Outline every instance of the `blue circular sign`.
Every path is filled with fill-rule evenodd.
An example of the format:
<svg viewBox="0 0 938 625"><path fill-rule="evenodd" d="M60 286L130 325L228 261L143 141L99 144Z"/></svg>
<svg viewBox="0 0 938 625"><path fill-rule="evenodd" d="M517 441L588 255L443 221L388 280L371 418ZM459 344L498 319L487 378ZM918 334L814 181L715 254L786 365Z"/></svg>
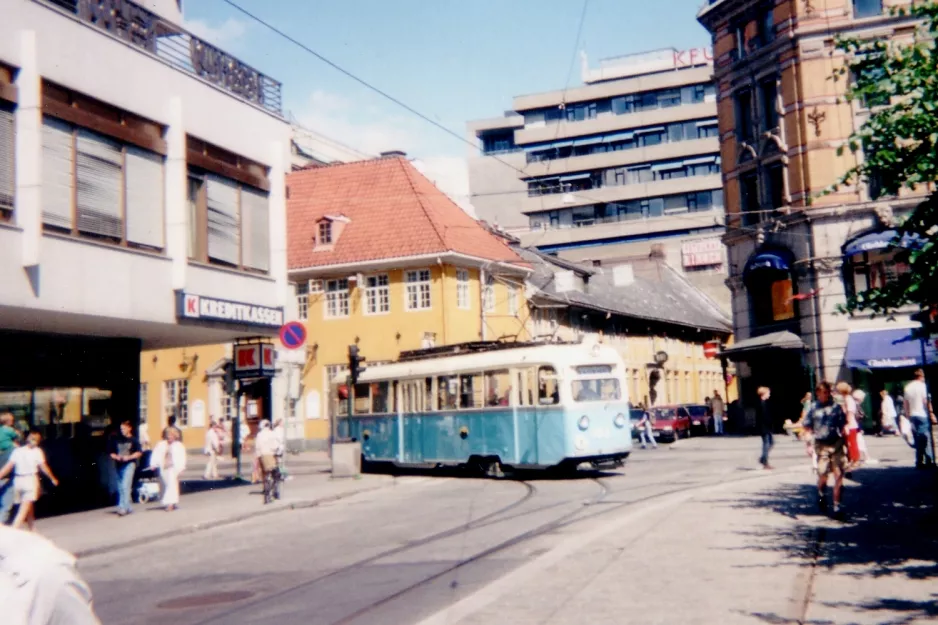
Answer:
<svg viewBox="0 0 938 625"><path fill-rule="evenodd" d="M286 324L282 326L279 332L280 339L283 346L288 349L296 349L304 345L307 337L306 328L302 323L294 321Z"/></svg>

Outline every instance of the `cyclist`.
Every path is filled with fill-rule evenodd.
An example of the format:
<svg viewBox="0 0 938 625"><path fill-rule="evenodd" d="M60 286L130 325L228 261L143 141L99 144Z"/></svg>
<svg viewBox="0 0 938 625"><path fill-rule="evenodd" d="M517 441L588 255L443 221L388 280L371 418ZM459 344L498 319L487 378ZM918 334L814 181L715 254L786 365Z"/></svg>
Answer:
<svg viewBox="0 0 938 625"><path fill-rule="evenodd" d="M260 422L258 434L255 439L255 455L258 459L262 471L265 494L265 504L269 499L269 490L272 486L267 476L272 476L274 481L279 480L279 474L277 457L282 453L281 444L271 427L271 422L266 419Z"/></svg>

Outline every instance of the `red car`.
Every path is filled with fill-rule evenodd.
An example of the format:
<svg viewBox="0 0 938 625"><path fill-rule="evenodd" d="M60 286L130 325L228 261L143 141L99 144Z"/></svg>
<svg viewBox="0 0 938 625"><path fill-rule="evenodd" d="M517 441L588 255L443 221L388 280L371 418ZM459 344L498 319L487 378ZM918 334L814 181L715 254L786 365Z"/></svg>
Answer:
<svg viewBox="0 0 938 625"><path fill-rule="evenodd" d="M656 439L660 439L676 441L680 438L689 438L691 434L692 421L688 410L682 406L659 406L651 409L652 415L654 419L654 435Z"/></svg>

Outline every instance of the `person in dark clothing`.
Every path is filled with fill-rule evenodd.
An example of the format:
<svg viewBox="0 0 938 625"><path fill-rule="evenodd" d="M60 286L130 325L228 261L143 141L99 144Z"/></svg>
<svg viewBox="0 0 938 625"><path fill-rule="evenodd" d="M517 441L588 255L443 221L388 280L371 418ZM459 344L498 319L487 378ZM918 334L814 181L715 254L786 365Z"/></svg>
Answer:
<svg viewBox="0 0 938 625"><path fill-rule="evenodd" d="M128 420L120 424L120 432L109 439L109 456L114 462L117 475L118 497L117 515L124 516L131 513L132 494L133 481L138 460L142 455L142 451L138 441L133 435L132 425Z"/></svg>
<svg viewBox="0 0 938 625"><path fill-rule="evenodd" d="M768 387L762 386L757 389L757 393L759 400L756 407L757 424L761 433L762 443L762 452L759 461L765 469L774 469L769 463L769 454L771 449L774 445L773 432L773 425L769 403L771 393Z"/></svg>
<svg viewBox="0 0 938 625"><path fill-rule="evenodd" d="M169 430L174 430L178 436L178 440L182 442L182 432L176 424L177 420L176 416L170 416L168 420L168 424L164 429L162 433L162 439L167 440L167 435Z"/></svg>

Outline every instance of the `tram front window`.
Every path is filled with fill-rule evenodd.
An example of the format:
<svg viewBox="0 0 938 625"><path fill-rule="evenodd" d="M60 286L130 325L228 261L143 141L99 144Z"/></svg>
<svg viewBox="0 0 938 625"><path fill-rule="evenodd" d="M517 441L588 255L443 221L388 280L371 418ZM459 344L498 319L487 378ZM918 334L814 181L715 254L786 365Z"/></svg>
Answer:
<svg viewBox="0 0 938 625"><path fill-rule="evenodd" d="M578 402L599 401L611 401L621 399L621 391L618 378L608 378L604 379L572 380L572 391L574 400Z"/></svg>

